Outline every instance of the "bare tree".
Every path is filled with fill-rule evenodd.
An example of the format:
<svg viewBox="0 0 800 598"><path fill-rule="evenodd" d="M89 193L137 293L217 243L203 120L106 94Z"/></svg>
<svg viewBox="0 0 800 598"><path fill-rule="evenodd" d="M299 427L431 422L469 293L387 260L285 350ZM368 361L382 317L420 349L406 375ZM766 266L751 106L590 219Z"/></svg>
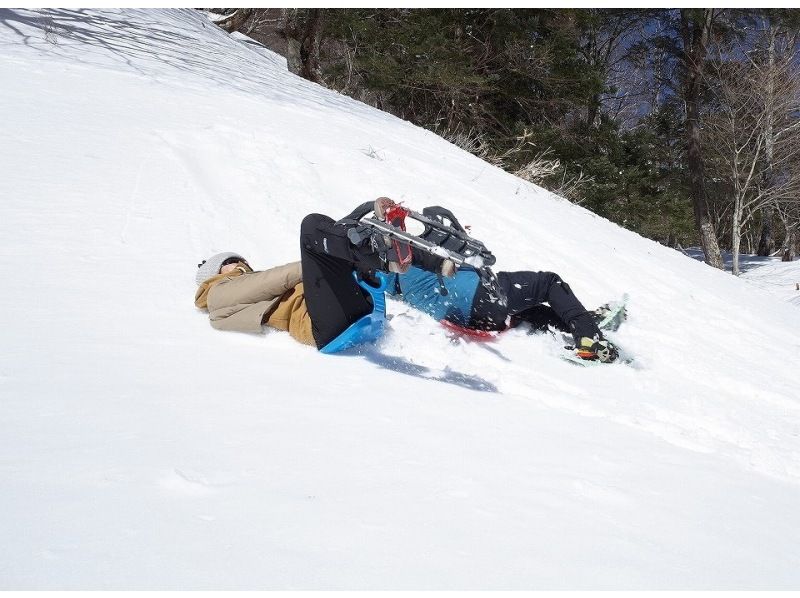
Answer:
<svg viewBox="0 0 800 598"><path fill-rule="evenodd" d="M800 179L797 175L797 163L800 158L800 120L797 116L800 109L800 76L793 41L790 50L776 57L774 32L769 30L765 53L748 52L738 44L716 48L716 61L710 62L707 77L714 99L703 123L707 133L707 156L729 197L725 205L729 212L734 275L740 274L739 257L744 226L765 206L780 206L796 203L800 192Z"/></svg>
<svg viewBox="0 0 800 598"><path fill-rule="evenodd" d="M775 108L774 104L775 84L774 78L775 70L775 48L778 29L774 23L770 23L766 35L767 39L766 56L768 75L764 92L765 110L766 114L765 129L765 167L763 175L763 187L770 187L773 183L774 135ZM769 202L762 210L762 228L758 251L759 255L766 256L771 254L774 249L774 240L772 231L773 205Z"/></svg>

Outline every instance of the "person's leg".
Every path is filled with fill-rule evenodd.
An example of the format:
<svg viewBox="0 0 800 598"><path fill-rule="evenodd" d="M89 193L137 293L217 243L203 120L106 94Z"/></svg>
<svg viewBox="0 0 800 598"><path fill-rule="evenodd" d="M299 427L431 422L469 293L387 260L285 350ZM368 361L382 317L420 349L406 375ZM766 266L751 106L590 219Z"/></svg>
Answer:
<svg viewBox="0 0 800 598"><path fill-rule="evenodd" d="M539 304L511 316L511 327L516 326L523 322L528 323L533 331L542 332L546 332L550 328L554 328L563 332L571 332L568 326L556 313L550 306L543 304Z"/></svg>
<svg viewBox="0 0 800 598"><path fill-rule="evenodd" d="M471 308L469 321L467 327L480 330L501 331L507 327L506 321L509 314L507 303L503 299L502 293L498 290L496 282L487 287L482 280L477 285Z"/></svg>
<svg viewBox="0 0 800 598"><path fill-rule="evenodd" d="M306 304L312 324L312 330L317 348L322 348L360 318L372 311L373 307L368 294L358 285L353 276L353 272L357 265L365 269L377 266L380 260L376 255L365 255L349 243L344 226L338 225L329 217L318 214L312 214L305 217L301 225L301 262Z"/></svg>
<svg viewBox="0 0 800 598"><path fill-rule="evenodd" d="M584 337L594 338L595 336L602 337L591 312L587 311L574 294L568 284L553 272L539 272L522 271L518 272L499 272L497 276L499 285L506 292L509 314L513 316L521 315L528 310L542 303L547 302L556 316L566 325L566 329L577 339Z"/></svg>

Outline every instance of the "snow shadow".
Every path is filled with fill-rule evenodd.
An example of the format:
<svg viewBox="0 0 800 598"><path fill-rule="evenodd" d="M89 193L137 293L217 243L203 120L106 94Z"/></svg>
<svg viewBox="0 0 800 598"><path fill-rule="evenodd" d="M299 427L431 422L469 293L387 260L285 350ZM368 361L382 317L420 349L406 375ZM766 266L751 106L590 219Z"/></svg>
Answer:
<svg viewBox="0 0 800 598"><path fill-rule="evenodd" d="M109 66L119 62L144 77L159 81L169 76L170 67L198 77L197 84L206 85L209 80L228 88L247 93L269 94L292 99L296 103L311 105L324 104L353 110L353 100L334 92L326 93L320 99L318 90L309 87L309 83L299 78L285 79L286 69L277 67L274 58L266 69L263 55L268 49L256 47L257 42L244 43L231 36L198 13L194 15L197 29L204 32L200 39L196 32L185 30L185 16L179 27L170 17L170 12L141 9L126 10L125 17L110 11L103 12L87 9L4 9L0 10L0 27L5 27L20 37L26 46L47 56L53 55L67 57L74 62L90 65Z"/></svg>
<svg viewBox="0 0 800 598"><path fill-rule="evenodd" d="M743 274L748 271L770 263L780 262L780 257L772 256L761 256L746 254L740 254L740 269ZM702 248L692 247L681 251L686 255L699 261L703 262L705 258ZM732 253L727 251L722 251L721 253L726 271L732 271L732 264L733 260Z"/></svg>
<svg viewBox="0 0 800 598"><path fill-rule="evenodd" d="M200 53L210 48L197 48L197 40L179 29L159 20L163 13L143 10L129 12L137 17L133 19L114 18L112 13L100 13L85 9L42 9L36 10L0 9L0 24L10 29L20 36L25 44L43 52L65 54L70 46L81 45L104 50L106 56L123 63L143 75L148 74L134 62L163 62L181 70L221 79L226 68L220 66L216 71ZM95 63L91 53L81 57L70 55L71 60L88 64ZM217 28L208 22L207 28ZM229 73L227 79L234 79Z"/></svg>
<svg viewBox="0 0 800 598"><path fill-rule="evenodd" d="M425 366L413 363L401 357L386 355L374 350L367 350L360 354L368 361L384 368L400 373L425 379L434 380L481 392L487 392L498 393L498 389L494 384L478 376L459 372L446 367L440 370L434 370Z"/></svg>

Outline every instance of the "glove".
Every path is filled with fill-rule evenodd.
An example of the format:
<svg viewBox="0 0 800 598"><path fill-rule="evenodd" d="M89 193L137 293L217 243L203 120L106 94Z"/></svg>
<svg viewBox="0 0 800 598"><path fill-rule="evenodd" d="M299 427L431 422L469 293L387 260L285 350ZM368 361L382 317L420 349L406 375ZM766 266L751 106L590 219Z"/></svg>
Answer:
<svg viewBox="0 0 800 598"><path fill-rule="evenodd" d="M456 273L457 269L456 265L452 260L448 259L444 259L440 268L440 272L443 276L448 277L453 277Z"/></svg>

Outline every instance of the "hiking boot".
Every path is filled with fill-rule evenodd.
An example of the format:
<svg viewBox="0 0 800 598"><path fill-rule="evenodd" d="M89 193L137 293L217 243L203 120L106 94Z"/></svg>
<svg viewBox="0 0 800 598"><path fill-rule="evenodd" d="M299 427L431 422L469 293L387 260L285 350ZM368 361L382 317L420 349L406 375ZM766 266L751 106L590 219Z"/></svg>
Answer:
<svg viewBox="0 0 800 598"><path fill-rule="evenodd" d="M381 197L376 199L374 203L374 211L376 219L383 221L387 221L387 214L391 209L397 205L393 200L387 197Z"/></svg>
<svg viewBox="0 0 800 598"><path fill-rule="evenodd" d="M576 355L582 359L589 360L598 360L605 363L610 363L616 360L619 356L617 348L607 340L600 339L596 335L594 338L582 337L575 349Z"/></svg>

